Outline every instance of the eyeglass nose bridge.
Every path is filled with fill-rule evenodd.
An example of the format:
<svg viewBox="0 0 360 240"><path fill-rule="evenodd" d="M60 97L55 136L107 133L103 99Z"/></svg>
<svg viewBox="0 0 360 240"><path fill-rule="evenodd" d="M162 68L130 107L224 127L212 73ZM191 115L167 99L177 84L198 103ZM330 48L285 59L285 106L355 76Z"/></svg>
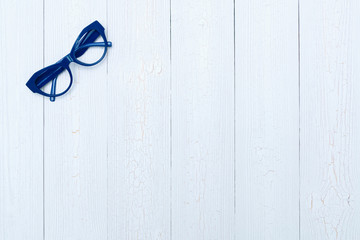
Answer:
<svg viewBox="0 0 360 240"><path fill-rule="evenodd" d="M72 62L74 62L73 57L72 59L70 52L69 54L65 56L65 57L60 60L61 64L66 67Z"/></svg>

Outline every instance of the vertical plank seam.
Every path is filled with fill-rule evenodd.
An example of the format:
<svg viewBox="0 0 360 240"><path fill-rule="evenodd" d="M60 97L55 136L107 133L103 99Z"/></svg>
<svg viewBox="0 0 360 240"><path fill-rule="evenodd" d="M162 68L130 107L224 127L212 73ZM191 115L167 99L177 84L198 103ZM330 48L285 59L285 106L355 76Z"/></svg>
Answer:
<svg viewBox="0 0 360 240"><path fill-rule="evenodd" d="M107 196L106 203L106 239L108 240L109 238L109 156L108 152L109 154L108 148L109 150L109 124L107 124L106 139L106 192ZM106 60L106 92L108 93L109 88L108 85L109 80L108 71L108 61L109 57L107 55ZM108 23L108 0L106 0L106 21L107 37L109 32ZM107 96L107 101L106 108L107 106L106 113L108 115L109 111L109 99ZM109 117L107 116L106 118L108 121Z"/></svg>
<svg viewBox="0 0 360 240"><path fill-rule="evenodd" d="M43 214L42 212L43 218L43 240L45 240L45 98L44 95L42 99L43 111L43 142L42 146L43 150L43 193ZM43 20L42 24L43 30L43 54L43 67L45 67L45 0L43 0Z"/></svg>
<svg viewBox="0 0 360 240"><path fill-rule="evenodd" d="M172 210L173 205L172 200L173 195L172 192L173 185L172 172L173 174L172 167L172 162L173 158L172 147L173 142L172 141L172 126L173 128L172 119L172 2L173 1L169 0L169 32L169 48L170 74L170 81L169 85L170 89L170 124L170 174L170 223L170 240L172 240L172 223L173 225L172 219L173 215Z"/></svg>
<svg viewBox="0 0 360 240"><path fill-rule="evenodd" d="M298 180L299 184L298 195L299 199L298 206L299 217L298 221L299 221L298 225L299 225L298 229L299 233L299 240L301 239L301 140L300 136L301 132L301 108L300 110L301 104L301 90L300 86L301 82L300 76L301 78L300 67L300 17L300 0L298 0L297 4L298 10L298 96L298 124L299 128L298 131L298 139L299 137L298 146L299 157L298 170Z"/></svg>
<svg viewBox="0 0 360 240"><path fill-rule="evenodd" d="M234 131L233 141L234 143L234 157L233 161L234 173L233 171L234 176L233 178L234 184L234 188L233 192L234 196L234 214L233 218L234 240L236 240L236 34L235 26L236 22L236 12L235 8L236 4L236 0L233 0L233 51L233 79L233 84L234 88L233 93L234 97L234 107L233 111L234 122L233 120L234 127L233 125Z"/></svg>

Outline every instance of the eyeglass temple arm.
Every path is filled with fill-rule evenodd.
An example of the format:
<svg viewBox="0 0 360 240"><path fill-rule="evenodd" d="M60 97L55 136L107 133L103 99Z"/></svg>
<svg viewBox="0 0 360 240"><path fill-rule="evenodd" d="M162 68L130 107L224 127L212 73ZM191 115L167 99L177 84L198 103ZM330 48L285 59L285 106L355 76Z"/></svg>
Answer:
<svg viewBox="0 0 360 240"><path fill-rule="evenodd" d="M56 93L56 87L57 75L52 81L51 90L50 94L51 94L55 95ZM53 102L55 101L55 97L50 97L50 101ZM58 61L58 62L62 61L62 59Z"/></svg>
<svg viewBox="0 0 360 240"><path fill-rule="evenodd" d="M51 90L50 94L55 95L56 93L56 85L57 77L55 77L52 81ZM55 101L55 97L50 97L50 101L53 102Z"/></svg>
<svg viewBox="0 0 360 240"><path fill-rule="evenodd" d="M97 31L95 30L91 30L87 32L84 37L80 38L82 39L76 43L76 49L77 49L75 53L75 57L77 58L82 56L87 50L87 48L82 48L81 52L80 50L79 52L79 46L84 45L90 43L94 43L96 40L100 35L101 34Z"/></svg>
<svg viewBox="0 0 360 240"><path fill-rule="evenodd" d="M45 76L42 80L37 83L37 87L40 88L41 88L45 85L50 81L57 77L58 75L62 73L65 69L61 67L58 68L54 71L50 73L48 74L50 75Z"/></svg>
<svg viewBox="0 0 360 240"><path fill-rule="evenodd" d="M96 47L103 47L107 46L108 47L112 47L112 42L108 41L106 43L104 42L97 42L85 44L81 46L77 49L77 51L83 49L83 48Z"/></svg>
<svg viewBox="0 0 360 240"><path fill-rule="evenodd" d="M60 67L58 68L47 76L46 76L37 84L38 88L40 88L47 84L48 82L52 80L51 94L55 94L56 90L56 80L58 75L62 73L65 69L64 69ZM50 98L51 101L55 101L55 98L53 97Z"/></svg>

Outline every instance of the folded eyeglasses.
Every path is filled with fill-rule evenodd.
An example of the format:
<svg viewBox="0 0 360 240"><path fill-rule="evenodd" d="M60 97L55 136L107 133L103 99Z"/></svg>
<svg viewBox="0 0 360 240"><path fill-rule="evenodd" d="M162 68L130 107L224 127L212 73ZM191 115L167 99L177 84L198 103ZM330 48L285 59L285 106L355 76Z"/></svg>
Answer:
<svg viewBox="0 0 360 240"><path fill-rule="evenodd" d="M69 66L72 61L83 66L92 66L97 64L103 60L107 52L107 48L112 46L112 43L106 39L104 28L98 21L95 21L83 29L73 45L70 53L54 64L40 70L33 74L26 84L26 85L32 92L37 93L50 98L51 101L55 101L55 97L58 97L66 93L71 88L73 81L73 77ZM58 76L67 71L69 76L66 81L62 81L61 86L62 88L59 94L56 91ZM100 39L100 42L96 41Z"/></svg>

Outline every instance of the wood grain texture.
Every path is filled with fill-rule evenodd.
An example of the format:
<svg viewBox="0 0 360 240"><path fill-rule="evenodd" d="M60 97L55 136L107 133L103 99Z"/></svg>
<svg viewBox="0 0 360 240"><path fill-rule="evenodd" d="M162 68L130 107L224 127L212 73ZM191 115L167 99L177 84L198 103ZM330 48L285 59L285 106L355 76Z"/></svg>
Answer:
<svg viewBox="0 0 360 240"><path fill-rule="evenodd" d="M236 239L299 239L299 114L298 63L297 0L255 1L236 1L235 7L236 57L236 101L235 105L236 137Z"/></svg>
<svg viewBox="0 0 360 240"><path fill-rule="evenodd" d="M360 119L360 43L360 2L353 0L197 0L75 0L31 0L0 0L0 240L50 240L187 239L244 239L289 240L360 239L360 165L360 125L356 124ZM104 25L108 38L113 44L104 60L93 68L70 64L75 83L68 93L52 102L29 91L25 85L32 73L59 60L68 53L81 29L96 19Z"/></svg>
<svg viewBox="0 0 360 240"><path fill-rule="evenodd" d="M206 1L174 0L171 7L172 21L172 132L172 227L173 239L232 239L234 232L234 70L234 54L233 1Z"/></svg>
<svg viewBox="0 0 360 240"><path fill-rule="evenodd" d="M4 0L0 2L0 125L0 239L22 240L20 239L36 240L43 239L43 153L42 149L43 141L43 105L41 96L35 97L27 88L25 84L33 72L43 67L42 1L37 0L26 2Z"/></svg>
<svg viewBox="0 0 360 240"><path fill-rule="evenodd" d="M359 14L360 8L359 1L313 1L303 0L300 5L301 67L301 170L301 239L360 239L360 230L358 226L360 219L360 208L359 159L360 155L359 140L360 128L357 123L360 119L359 84L360 72L359 43L360 37L358 30L360 26Z"/></svg>
<svg viewBox="0 0 360 240"><path fill-rule="evenodd" d="M107 95L106 59L94 67L85 67L72 63L70 67L74 78L74 83L70 91L65 95L56 99L54 103L45 98L45 143L44 147L45 155L45 239L76 239L97 240L106 238L107 230ZM66 0L61 1L45 0L45 65L49 65L54 63L70 52L72 46L82 29L96 19L106 27L106 5L94 0L82 0L78 1Z"/></svg>
<svg viewBox="0 0 360 240"><path fill-rule="evenodd" d="M108 144L108 195L108 239L170 239L170 4L170 0L155 1L151 0L139 0L129 1L108 0L109 37L114 43L112 50L109 54L108 77Z"/></svg>

